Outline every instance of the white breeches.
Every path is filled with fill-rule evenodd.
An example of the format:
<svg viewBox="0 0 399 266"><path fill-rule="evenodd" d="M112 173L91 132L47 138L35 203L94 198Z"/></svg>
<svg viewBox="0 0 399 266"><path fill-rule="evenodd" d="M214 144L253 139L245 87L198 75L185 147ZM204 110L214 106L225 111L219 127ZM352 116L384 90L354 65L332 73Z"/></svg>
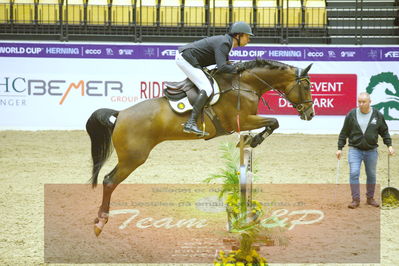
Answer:
<svg viewBox="0 0 399 266"><path fill-rule="evenodd" d="M178 51L175 58L176 63L179 67L193 83L197 86L200 91L203 90L205 91L208 97L212 94L213 90L212 86L205 73L200 69L193 66L183 58L181 54Z"/></svg>

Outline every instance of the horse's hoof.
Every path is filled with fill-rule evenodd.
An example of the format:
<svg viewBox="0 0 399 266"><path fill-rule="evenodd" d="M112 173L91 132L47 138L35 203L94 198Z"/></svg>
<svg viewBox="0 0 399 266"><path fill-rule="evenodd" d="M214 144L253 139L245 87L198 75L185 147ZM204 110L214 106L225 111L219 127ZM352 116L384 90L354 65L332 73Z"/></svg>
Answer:
<svg viewBox="0 0 399 266"><path fill-rule="evenodd" d="M107 222L108 220L108 218L95 218L94 223L94 232L97 238L101 233L102 231L102 229Z"/></svg>
<svg viewBox="0 0 399 266"><path fill-rule="evenodd" d="M260 135L256 135L252 140L250 144L251 148L255 148L256 147L262 143L264 139L265 138Z"/></svg>
<svg viewBox="0 0 399 266"><path fill-rule="evenodd" d="M94 232L97 238L101 233L102 231L102 229L101 229L96 225L94 225Z"/></svg>

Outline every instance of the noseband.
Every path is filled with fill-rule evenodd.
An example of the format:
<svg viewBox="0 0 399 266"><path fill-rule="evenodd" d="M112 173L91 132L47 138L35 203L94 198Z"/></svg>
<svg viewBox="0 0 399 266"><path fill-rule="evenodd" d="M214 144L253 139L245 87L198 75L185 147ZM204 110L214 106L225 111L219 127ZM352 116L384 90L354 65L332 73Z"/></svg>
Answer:
<svg viewBox="0 0 399 266"><path fill-rule="evenodd" d="M300 88L300 100L297 104L288 99L289 94L291 93L294 88L295 87L300 86L301 81L306 81L310 86L310 80L308 75L302 77L299 68L296 68L296 84L286 93L282 92L282 91L275 88L265 81L261 79L258 75L250 71L248 72L251 74L261 82L272 90L276 92L283 98L289 102L293 107L297 109L298 112L303 113L309 109L312 105L308 106L308 108L304 109L304 104L306 103L310 103L314 104L312 100L304 100L303 97L303 90L304 89Z"/></svg>

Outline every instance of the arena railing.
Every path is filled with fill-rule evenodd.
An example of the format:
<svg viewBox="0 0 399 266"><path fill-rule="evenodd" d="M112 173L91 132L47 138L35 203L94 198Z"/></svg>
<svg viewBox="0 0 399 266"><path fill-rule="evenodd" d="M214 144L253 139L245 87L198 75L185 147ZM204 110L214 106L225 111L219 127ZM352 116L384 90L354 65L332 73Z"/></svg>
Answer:
<svg viewBox="0 0 399 266"><path fill-rule="evenodd" d="M14 0L0 0L0 39L58 39L63 41L74 40L128 41L139 42L145 41L170 42L187 42L207 36L225 33L234 21L245 21L250 24L255 35L252 39L252 43L331 43L335 36L344 35L346 28L367 29L373 21L375 25L384 23L377 19L368 19L366 12L359 12L366 10L366 4L361 0L353 0L356 4L356 9L350 13L356 19L352 20L344 17L347 7L330 5L335 0L195 0ZM363 40L367 38L366 31L359 31L355 39L347 38L340 38L348 44L359 44L359 38ZM397 24L397 7L390 9ZM397 40L397 36L391 28L392 39ZM351 21L357 24L350 26L343 21ZM384 30L383 25L378 30Z"/></svg>
<svg viewBox="0 0 399 266"><path fill-rule="evenodd" d="M329 13L328 20L328 32L332 43L341 44L351 43L356 44L399 44L399 26L398 19L399 17L398 0L354 0L350 1L334 0L327 0L329 5L327 11Z"/></svg>

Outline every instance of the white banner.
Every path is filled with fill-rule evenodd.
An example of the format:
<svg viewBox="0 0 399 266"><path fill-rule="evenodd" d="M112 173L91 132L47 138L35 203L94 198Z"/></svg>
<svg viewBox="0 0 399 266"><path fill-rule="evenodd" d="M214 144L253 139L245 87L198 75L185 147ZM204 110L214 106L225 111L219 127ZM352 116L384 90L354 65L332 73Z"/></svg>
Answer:
<svg viewBox="0 0 399 266"><path fill-rule="evenodd" d="M92 112L99 108L109 108L121 110L131 106L141 101L162 96L163 81L178 81L184 79L184 75L171 58L165 59L68 58L25 57L11 56L0 56L0 108L1 112L0 129L20 129L24 130L47 129L84 129L86 121ZM357 76L357 87L352 88L358 93L366 90L371 93L372 101L386 116L391 132L399 131L399 67L397 61L297 61L282 61L298 67L305 67L309 64L314 63L310 73L315 74L353 74ZM275 132L325 133L338 134L342 126L344 115L321 115L316 117L311 121L301 121L298 116L288 115L276 115L280 122L280 128ZM313 88L314 92L321 89ZM326 89L330 84L324 84ZM262 47L257 45L258 50Z"/></svg>

